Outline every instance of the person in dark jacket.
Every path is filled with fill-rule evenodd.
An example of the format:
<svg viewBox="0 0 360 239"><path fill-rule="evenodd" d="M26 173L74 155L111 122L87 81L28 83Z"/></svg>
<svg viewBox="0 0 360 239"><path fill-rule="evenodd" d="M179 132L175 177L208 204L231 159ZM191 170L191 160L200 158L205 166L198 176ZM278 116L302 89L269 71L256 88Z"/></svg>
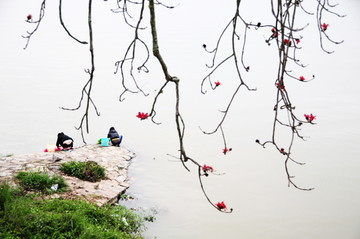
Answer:
<svg viewBox="0 0 360 239"><path fill-rule="evenodd" d="M122 136L119 136L118 132L116 131L114 127L111 127L110 129L107 137L111 139L110 140L113 146L120 146L120 144L122 140Z"/></svg>
<svg viewBox="0 0 360 239"><path fill-rule="evenodd" d="M66 135L62 132L60 133L58 133L56 145L57 147L61 146L63 149L68 150L73 148L73 139L70 137Z"/></svg>

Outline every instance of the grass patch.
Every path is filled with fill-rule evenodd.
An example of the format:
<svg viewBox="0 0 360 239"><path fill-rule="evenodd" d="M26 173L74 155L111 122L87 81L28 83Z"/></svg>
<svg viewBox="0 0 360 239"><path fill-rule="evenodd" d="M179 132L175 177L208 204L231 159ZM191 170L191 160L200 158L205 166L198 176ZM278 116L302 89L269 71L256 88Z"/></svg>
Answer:
<svg viewBox="0 0 360 239"><path fill-rule="evenodd" d="M44 200L35 199L35 195L22 194L21 191L14 189L7 185L2 184L0 187L0 234L1 238L64 238L72 238L87 239L91 238L112 239L129 239L142 238L140 234L144 228L143 223L143 219L132 211L122 206L115 206L99 207L83 200L48 199Z"/></svg>
<svg viewBox="0 0 360 239"><path fill-rule="evenodd" d="M63 192L67 190L68 186L65 181L62 177L57 175L49 176L47 173L43 172L20 172L15 176L18 180L19 185L26 191L35 191L39 192L43 194L51 194L55 192Z"/></svg>
<svg viewBox="0 0 360 239"><path fill-rule="evenodd" d="M72 161L61 164L60 169L61 171L70 176L73 176L79 178L79 179L88 181L93 182L97 182L105 178L105 170L104 168L93 161L79 162L75 161Z"/></svg>
<svg viewBox="0 0 360 239"><path fill-rule="evenodd" d="M15 154L4 154L6 155L0 154L0 157L11 157Z"/></svg>

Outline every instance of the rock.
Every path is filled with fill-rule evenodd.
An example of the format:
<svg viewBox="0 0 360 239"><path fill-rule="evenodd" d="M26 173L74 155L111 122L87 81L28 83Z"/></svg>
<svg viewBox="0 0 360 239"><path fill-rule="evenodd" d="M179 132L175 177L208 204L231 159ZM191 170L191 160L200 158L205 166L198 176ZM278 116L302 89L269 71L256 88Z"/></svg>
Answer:
<svg viewBox="0 0 360 239"><path fill-rule="evenodd" d="M117 202L120 196L130 186L127 182L127 172L131 159L136 155L122 147L103 147L100 145L86 145L76 148L70 151L61 151L45 153L44 152L32 154L17 155L13 155L9 157L1 157L0 162L1 166L0 171L0 182L6 181L11 185L15 185L15 180L14 175L21 171L45 171L51 175L55 174L63 176L69 186L70 190L65 193L51 195L50 198L54 198L61 197L71 199L78 198L82 198L101 206L108 204L112 204ZM77 178L64 175L59 169L61 164L73 160L84 162L85 161L94 161L106 169L106 179L96 183L81 180Z"/></svg>

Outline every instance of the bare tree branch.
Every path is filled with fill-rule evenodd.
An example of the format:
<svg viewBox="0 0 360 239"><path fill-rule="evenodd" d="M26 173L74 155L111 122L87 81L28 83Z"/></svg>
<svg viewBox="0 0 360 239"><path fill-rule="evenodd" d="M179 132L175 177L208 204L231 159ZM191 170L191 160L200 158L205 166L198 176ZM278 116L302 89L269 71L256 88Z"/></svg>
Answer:
<svg viewBox="0 0 360 239"><path fill-rule="evenodd" d="M85 41L81 41L76 38L69 32L64 23L62 17L62 0L59 0L59 16L60 22L64 29L70 37L77 41L78 42L82 44L89 44Z"/></svg>
<svg viewBox="0 0 360 239"><path fill-rule="evenodd" d="M43 0L43 1L40 8L39 17L37 21L33 21L32 17L30 14L28 17L27 22L30 23L36 24L35 29L34 27L33 31L27 31L28 36L22 36L22 37L27 39L26 44L24 48L24 50L27 49L30 39L32 36L38 29L42 20L45 15L45 6L46 0Z"/></svg>

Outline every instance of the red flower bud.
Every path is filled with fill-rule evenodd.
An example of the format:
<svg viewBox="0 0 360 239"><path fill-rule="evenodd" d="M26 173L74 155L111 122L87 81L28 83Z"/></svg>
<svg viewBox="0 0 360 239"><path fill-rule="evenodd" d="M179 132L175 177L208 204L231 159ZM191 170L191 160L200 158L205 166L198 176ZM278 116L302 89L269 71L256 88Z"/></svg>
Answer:
<svg viewBox="0 0 360 239"><path fill-rule="evenodd" d="M321 26L322 30L325 31L326 31L329 25L330 24L323 23Z"/></svg>

